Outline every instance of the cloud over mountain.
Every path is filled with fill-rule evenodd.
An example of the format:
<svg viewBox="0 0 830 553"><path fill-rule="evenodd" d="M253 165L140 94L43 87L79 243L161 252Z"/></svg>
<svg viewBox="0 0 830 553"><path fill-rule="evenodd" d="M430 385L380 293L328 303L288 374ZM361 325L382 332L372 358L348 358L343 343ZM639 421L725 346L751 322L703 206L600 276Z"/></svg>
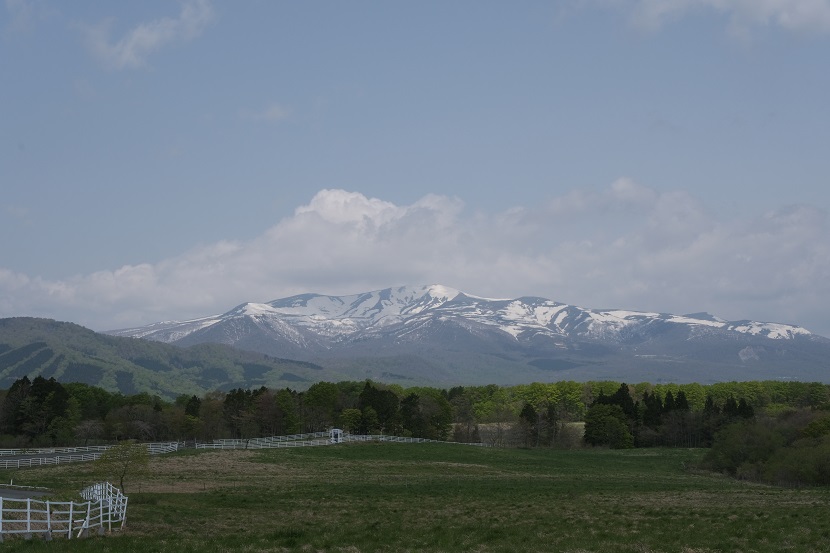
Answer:
<svg viewBox="0 0 830 553"><path fill-rule="evenodd" d="M807 206L790 206L747 220L721 220L689 193L651 188L623 178L600 190L575 190L538 206L508 208L498 213L469 213L459 199L431 194L407 206L343 190L325 189L259 236L249 241L227 240L204 245L157 263L141 263L53 281L0 269L0 316L33 315L72 320L99 329L133 326L163 319L194 317L224 310L243 301L261 301L306 292L342 294L406 283L441 282L479 294L494 297L537 295L588 307L637 309L679 313L705 310L730 319L746 318L800 324L822 335L829 332L823 322L830 290L830 232L826 212Z"/></svg>

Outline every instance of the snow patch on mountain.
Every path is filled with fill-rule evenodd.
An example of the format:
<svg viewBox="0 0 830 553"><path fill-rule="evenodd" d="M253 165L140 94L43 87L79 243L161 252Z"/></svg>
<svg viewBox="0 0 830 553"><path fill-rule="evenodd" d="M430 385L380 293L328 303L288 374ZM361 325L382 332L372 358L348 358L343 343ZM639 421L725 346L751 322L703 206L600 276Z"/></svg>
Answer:
<svg viewBox="0 0 830 553"><path fill-rule="evenodd" d="M156 323L141 327L116 330L107 332L112 335L140 338L146 338L166 342L174 342L185 337L194 332L211 326L222 320L222 316L216 315L185 321L168 321Z"/></svg>
<svg viewBox="0 0 830 553"><path fill-rule="evenodd" d="M117 335L143 337L171 343L220 323L231 325L223 331L232 339L235 333L251 332L250 322L267 335L273 335L301 347L310 347L312 343L328 349L337 345L381 336L390 332L401 338L405 335L437 328L464 328L475 333L487 328L501 331L518 341L547 336L556 341L565 338L622 343L634 337L641 339L655 328L664 328L665 323L689 329L689 339L704 332L733 332L779 340L788 340L811 335L806 329L790 325L746 321L728 322L705 313L677 315L621 310L591 310L536 297L524 297L516 299L491 299L470 295L450 287L435 285L405 286L345 296L306 294L260 303L245 303L222 315L180 322L172 321L137 328L110 332ZM450 327L430 327L430 322L454 325Z"/></svg>
<svg viewBox="0 0 830 553"><path fill-rule="evenodd" d="M775 339L791 339L798 335L807 336L811 334L808 330L800 327L775 323L748 322L744 324L730 325L730 329L739 332L754 335L764 335L767 337Z"/></svg>
<svg viewBox="0 0 830 553"><path fill-rule="evenodd" d="M666 319L668 322L680 324L695 325L708 326L718 328L726 328L726 322L724 321L705 319L695 318L691 316L678 316L672 315Z"/></svg>

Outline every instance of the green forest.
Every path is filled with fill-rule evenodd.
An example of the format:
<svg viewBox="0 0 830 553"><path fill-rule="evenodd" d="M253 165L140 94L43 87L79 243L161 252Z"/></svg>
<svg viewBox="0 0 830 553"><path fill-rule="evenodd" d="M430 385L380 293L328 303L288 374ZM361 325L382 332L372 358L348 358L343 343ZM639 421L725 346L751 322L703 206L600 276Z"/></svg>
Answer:
<svg viewBox="0 0 830 553"><path fill-rule="evenodd" d="M173 402L145 393L125 395L82 383L64 383L40 377L18 379L8 390L0 391L0 447L14 448L93 445L127 440L150 441L209 441L220 438L248 438L322 431L335 426L357 434L382 434L461 442L479 442L498 447L550 448L598 447L619 448L664 447L709 448L703 466L741 478L794 485L811 484L830 485L830 386L819 383L768 381L718 383L709 385L565 381L512 386L459 386L447 389L424 387L406 388L369 381L317 382L304 391L262 388L179 396Z"/></svg>

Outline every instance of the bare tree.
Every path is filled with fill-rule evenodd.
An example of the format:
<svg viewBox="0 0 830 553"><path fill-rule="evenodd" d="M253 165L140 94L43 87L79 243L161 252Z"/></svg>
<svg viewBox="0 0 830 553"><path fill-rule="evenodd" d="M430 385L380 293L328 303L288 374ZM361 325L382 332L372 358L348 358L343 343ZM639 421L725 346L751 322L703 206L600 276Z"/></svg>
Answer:
<svg viewBox="0 0 830 553"><path fill-rule="evenodd" d="M117 480L122 493L126 494L124 483L126 477L135 478L147 472L149 465L149 453L146 445L138 443L126 441L112 447L103 453L100 458L95 461L95 473L106 480Z"/></svg>

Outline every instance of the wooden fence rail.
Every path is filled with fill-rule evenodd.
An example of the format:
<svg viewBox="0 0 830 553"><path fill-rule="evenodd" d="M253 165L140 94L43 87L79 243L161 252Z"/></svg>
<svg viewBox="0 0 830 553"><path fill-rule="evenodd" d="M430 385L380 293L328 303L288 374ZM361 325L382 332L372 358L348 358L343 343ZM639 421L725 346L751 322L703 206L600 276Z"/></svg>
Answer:
<svg viewBox="0 0 830 553"><path fill-rule="evenodd" d="M13 499L0 497L0 543L7 536L18 535L28 539L38 534L48 540L55 536L62 536L68 539L83 537L94 531L101 533L123 528L126 522L127 497L109 483L105 482L85 488L81 494L86 502L77 502L43 501L31 499Z"/></svg>

